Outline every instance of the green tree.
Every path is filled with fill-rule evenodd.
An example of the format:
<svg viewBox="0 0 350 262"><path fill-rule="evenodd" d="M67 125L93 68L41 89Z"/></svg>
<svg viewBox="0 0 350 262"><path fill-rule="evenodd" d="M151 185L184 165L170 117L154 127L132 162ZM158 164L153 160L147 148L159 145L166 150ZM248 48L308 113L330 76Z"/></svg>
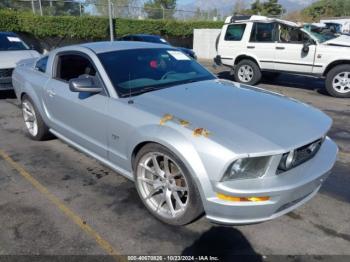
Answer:
<svg viewBox="0 0 350 262"><path fill-rule="evenodd" d="M348 0L319 0L303 10L303 14L306 16L310 17L314 20L318 20L323 17L331 17L346 16L350 15L350 1Z"/></svg>
<svg viewBox="0 0 350 262"><path fill-rule="evenodd" d="M233 12L232 12L234 15L243 14L246 12L246 2L245 4L244 0L237 0L235 3L234 7L233 8Z"/></svg>
<svg viewBox="0 0 350 262"><path fill-rule="evenodd" d="M176 0L148 0L148 1L144 3L144 8L148 16L148 18L155 19L163 19L161 18L169 19L173 18L176 6Z"/></svg>
<svg viewBox="0 0 350 262"><path fill-rule="evenodd" d="M251 4L251 8L247 10L246 9L246 13L251 14L261 15L268 16L278 16L282 15L285 11L282 5L280 4L279 4L278 0L269 0L262 2L260 0L256 0Z"/></svg>
<svg viewBox="0 0 350 262"><path fill-rule="evenodd" d="M56 1L50 0L41 0L44 15L45 14L57 16L60 15L79 15L83 13L83 5L80 5L79 1L76 1L68 2L64 0L54 0ZM38 10L38 7L35 8Z"/></svg>

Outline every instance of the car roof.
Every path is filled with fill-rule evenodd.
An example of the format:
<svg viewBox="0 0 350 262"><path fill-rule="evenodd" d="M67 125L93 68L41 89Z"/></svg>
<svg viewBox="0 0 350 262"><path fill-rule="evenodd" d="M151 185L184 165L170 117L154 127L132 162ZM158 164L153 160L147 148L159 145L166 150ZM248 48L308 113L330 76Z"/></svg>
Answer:
<svg viewBox="0 0 350 262"><path fill-rule="evenodd" d="M0 32L0 35L7 36L18 36L16 33L12 32Z"/></svg>
<svg viewBox="0 0 350 262"><path fill-rule="evenodd" d="M248 22L254 22L271 23L275 22L286 25L294 27L301 27L298 24L290 21L280 19L257 15L254 15L250 16L230 16L226 18L225 23L226 24Z"/></svg>
<svg viewBox="0 0 350 262"><path fill-rule="evenodd" d="M96 53L103 53L122 50L138 49L157 48L164 48L166 47L162 44L152 43L146 42L124 41L106 41L102 42L97 42L85 43L77 46L81 46L90 49ZM170 48L172 47L168 47L166 48Z"/></svg>
<svg viewBox="0 0 350 262"><path fill-rule="evenodd" d="M146 34L130 34L126 36L133 36L148 37L155 37L160 38L162 37L158 35Z"/></svg>

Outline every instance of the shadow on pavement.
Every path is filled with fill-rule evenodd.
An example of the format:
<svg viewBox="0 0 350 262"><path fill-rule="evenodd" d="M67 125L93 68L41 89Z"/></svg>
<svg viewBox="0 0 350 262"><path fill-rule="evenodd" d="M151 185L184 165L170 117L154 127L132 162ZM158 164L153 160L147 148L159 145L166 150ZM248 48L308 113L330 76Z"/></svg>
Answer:
<svg viewBox="0 0 350 262"><path fill-rule="evenodd" d="M317 91L320 94L328 96L330 95L326 92L324 80L312 77L298 75L286 74L281 74L275 75L268 73L264 73L262 79L260 83L263 84L275 85L284 87L311 90ZM216 75L220 78L230 80L235 80L231 74L230 76L230 71L222 71Z"/></svg>
<svg viewBox="0 0 350 262"><path fill-rule="evenodd" d="M232 227L213 226L209 230L205 232L189 246L184 249L181 255L186 256L213 256L218 257L219 261L252 261L256 262L263 261L262 256L255 252L253 248L249 242L243 234L238 230Z"/></svg>

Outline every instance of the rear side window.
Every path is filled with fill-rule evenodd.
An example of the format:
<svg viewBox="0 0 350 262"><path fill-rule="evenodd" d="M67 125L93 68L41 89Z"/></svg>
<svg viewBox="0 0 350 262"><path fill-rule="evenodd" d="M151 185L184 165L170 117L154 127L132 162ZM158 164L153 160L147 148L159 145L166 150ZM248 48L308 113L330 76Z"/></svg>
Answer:
<svg viewBox="0 0 350 262"><path fill-rule="evenodd" d="M227 27L227 29L225 37L225 41L239 41L242 39L246 26L246 24L232 24Z"/></svg>
<svg viewBox="0 0 350 262"><path fill-rule="evenodd" d="M46 71L47 66L48 56L45 56L43 57L36 62L35 69L41 72L45 73Z"/></svg>
<svg viewBox="0 0 350 262"><path fill-rule="evenodd" d="M254 24L251 35L250 41L253 42L274 42L276 38L276 23L254 23Z"/></svg>

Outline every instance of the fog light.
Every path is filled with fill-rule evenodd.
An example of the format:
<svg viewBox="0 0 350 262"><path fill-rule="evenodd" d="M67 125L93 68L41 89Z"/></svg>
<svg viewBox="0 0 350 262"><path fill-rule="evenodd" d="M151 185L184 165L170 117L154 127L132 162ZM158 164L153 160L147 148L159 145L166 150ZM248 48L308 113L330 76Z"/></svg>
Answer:
<svg viewBox="0 0 350 262"><path fill-rule="evenodd" d="M238 197L226 195L219 193L217 193L217 197L220 199L228 201L237 202L261 202L270 200L270 197L266 196L260 197Z"/></svg>

